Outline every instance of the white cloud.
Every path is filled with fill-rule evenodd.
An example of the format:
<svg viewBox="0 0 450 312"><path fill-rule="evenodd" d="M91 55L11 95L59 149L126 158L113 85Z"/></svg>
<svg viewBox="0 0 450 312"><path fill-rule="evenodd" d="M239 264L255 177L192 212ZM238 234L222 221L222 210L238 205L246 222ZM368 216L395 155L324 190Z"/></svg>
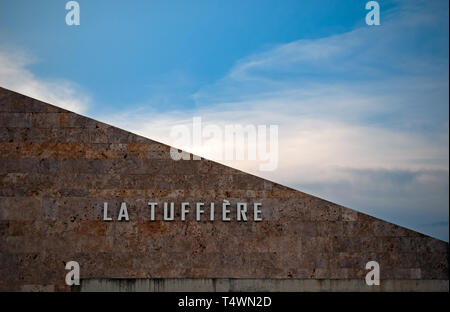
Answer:
<svg viewBox="0 0 450 312"><path fill-rule="evenodd" d="M251 103L240 102L242 108L226 109L220 106L207 109L188 112L176 112L160 114L143 110L126 112L100 118L107 122L166 144L173 145L174 140L169 135L172 126L181 124L192 127L192 116L201 116L204 125L215 124L223 127L227 124L268 124L275 123L279 125L279 160L278 169L272 172L259 171L259 161L219 161L227 165L350 207L361 211L443 239L448 239L448 228L426 226L425 223L430 224L448 219L448 179L449 173L448 130L430 135L417 132L342 122L325 118L312 118L273 110L270 102L256 108ZM186 150L207 158L212 158L204 147L198 146ZM214 150L215 146L208 145Z"/></svg>
<svg viewBox="0 0 450 312"><path fill-rule="evenodd" d="M342 178L332 176L333 168L400 170L448 170L448 152L445 148L448 143L448 133L437 133L431 142L429 137L418 132L414 133L374 126L365 126L358 124L350 124L324 118L312 118L272 111L270 102L256 108L249 103L240 102L245 109L211 110L199 110L192 112L177 112L161 114L142 111L122 113L101 118L108 122L153 139L172 145L175 140L169 137L171 126L182 124L192 128L192 116L201 116L203 125L214 124L223 127L228 124L267 124L279 124L280 165L278 170L272 173L258 172L258 163L253 161L225 162L243 170L291 185L302 183L315 183ZM202 146L178 146L208 158L208 154L202 153ZM319 175L311 174L298 175L301 171L311 173L320 168L329 168Z"/></svg>
<svg viewBox="0 0 450 312"><path fill-rule="evenodd" d="M47 80L40 77L36 77L27 67L32 64L32 58L17 51L13 54L8 52L0 51L0 86L57 106L79 113L84 113L87 109L90 98L80 91L80 87L72 82L65 80Z"/></svg>

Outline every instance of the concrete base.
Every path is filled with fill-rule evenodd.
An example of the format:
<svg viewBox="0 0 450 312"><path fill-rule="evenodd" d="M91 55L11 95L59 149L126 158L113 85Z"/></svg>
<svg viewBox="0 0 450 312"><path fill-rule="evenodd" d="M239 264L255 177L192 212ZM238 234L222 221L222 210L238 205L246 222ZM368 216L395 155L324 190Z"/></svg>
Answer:
<svg viewBox="0 0 450 312"><path fill-rule="evenodd" d="M241 292L245 291L252 292L360 292L449 292L449 280L382 280L380 286L367 286L364 280L348 279L350 280L316 279L228 279L220 278L216 279L212 278L208 279L192 279L188 278L180 279L173 278L171 279L86 279L81 281L81 285L73 290L85 292L99 291L112 292Z"/></svg>

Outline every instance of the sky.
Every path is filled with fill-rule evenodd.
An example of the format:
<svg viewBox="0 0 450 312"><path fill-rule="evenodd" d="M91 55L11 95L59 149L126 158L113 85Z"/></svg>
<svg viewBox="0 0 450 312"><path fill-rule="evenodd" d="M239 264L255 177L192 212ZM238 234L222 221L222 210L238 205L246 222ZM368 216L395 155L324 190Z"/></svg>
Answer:
<svg viewBox="0 0 450 312"><path fill-rule="evenodd" d="M447 0L412 0L380 1L381 26L367 26L365 1L288 1L212 1L146 1L80 0L80 26L66 25L66 1L58 0L28 1L24 0L0 0L0 86L11 89L171 145L170 129L175 125L191 125L193 116L201 116L203 123L223 126L228 124L279 125L279 160L277 170L261 172L256 161L221 161L231 166L360 211L447 241L449 237L449 5ZM204 150L195 145L189 150L203 156Z"/></svg>

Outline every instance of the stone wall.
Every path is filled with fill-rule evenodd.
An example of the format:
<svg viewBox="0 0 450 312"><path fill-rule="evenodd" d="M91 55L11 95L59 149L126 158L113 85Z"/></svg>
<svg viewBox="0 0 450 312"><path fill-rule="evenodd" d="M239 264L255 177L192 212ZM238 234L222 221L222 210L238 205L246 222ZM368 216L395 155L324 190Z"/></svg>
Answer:
<svg viewBox="0 0 450 312"><path fill-rule="evenodd" d="M74 260L80 263L82 279L96 279L121 278L125 279L180 278L200 279L235 278L326 280L364 280L367 262L373 260L380 262L382 280L431 281L448 281L448 243L424 235L315 197L207 160L185 160L175 161L170 158L168 146L7 90L0 88L0 290L71 290L65 283L65 263ZM179 208L175 222L162 221L159 209L155 221L150 221L148 202L175 202L177 207L182 202L214 202L218 208L225 198L233 204L239 202L262 203L262 221L237 222L233 216L230 222L220 221L221 211L216 209L217 221L208 221L207 217L198 222L193 214L188 214L186 221L179 221ZM103 202L108 202L111 214L116 217L121 202L127 202L130 221L103 221Z"/></svg>

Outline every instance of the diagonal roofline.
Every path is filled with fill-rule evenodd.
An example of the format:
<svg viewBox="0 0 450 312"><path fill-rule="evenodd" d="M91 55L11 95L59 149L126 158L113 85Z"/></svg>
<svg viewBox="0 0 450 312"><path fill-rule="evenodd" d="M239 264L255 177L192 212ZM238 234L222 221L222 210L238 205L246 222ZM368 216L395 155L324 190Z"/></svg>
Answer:
<svg viewBox="0 0 450 312"><path fill-rule="evenodd" d="M317 196L309 194L297 189L283 185L279 183L239 169L220 163L181 149L178 149L189 154L191 159L195 156L199 157L201 161L202 159L224 167L234 170L239 173L251 176L261 180L266 181L292 192L296 192L325 202L331 204L336 205L342 208L350 210L382 222L387 222L398 227L405 229L421 236L437 240L448 244L448 242L440 239L397 224L386 220L384 220L366 213L338 204ZM172 146L138 134L132 132L90 117L69 110L58 106L35 98L0 86L0 102L1 100L1 94L7 92L22 96L50 107L57 112L74 114L81 117L106 126L111 127L117 130L122 131L150 142L162 145L168 148L177 148ZM178 161L184 161L183 159Z"/></svg>

